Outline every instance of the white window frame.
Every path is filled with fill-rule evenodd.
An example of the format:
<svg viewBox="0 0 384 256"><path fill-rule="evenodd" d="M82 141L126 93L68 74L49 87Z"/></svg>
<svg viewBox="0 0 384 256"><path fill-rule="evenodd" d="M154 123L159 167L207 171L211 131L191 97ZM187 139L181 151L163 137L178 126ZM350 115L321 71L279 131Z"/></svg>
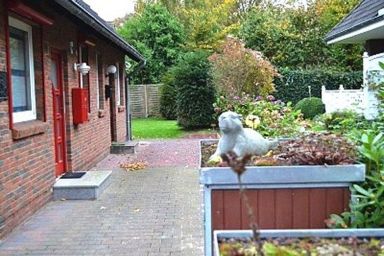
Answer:
<svg viewBox="0 0 384 256"><path fill-rule="evenodd" d="M9 26L26 32L28 36L28 42L29 74L30 91L31 103L31 110L18 112L13 112L12 115L13 119L13 123L23 122L25 121L36 120L37 117L36 112L36 102L35 87L34 66L33 59L34 61L33 55L32 26L29 25L19 20L12 17L8 17ZM11 70L8 71L11 72Z"/></svg>
<svg viewBox="0 0 384 256"><path fill-rule="evenodd" d="M117 67L116 74L116 80L117 78L116 85L116 93L117 91L116 100L116 105L119 106L120 106L121 102L120 97L120 72L119 72L120 70L119 63L116 63L116 69Z"/></svg>

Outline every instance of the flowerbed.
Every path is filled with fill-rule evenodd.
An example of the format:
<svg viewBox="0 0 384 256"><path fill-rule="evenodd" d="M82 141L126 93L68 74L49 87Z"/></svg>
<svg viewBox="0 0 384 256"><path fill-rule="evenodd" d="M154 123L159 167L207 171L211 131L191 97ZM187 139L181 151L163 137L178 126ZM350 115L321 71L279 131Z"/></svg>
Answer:
<svg viewBox="0 0 384 256"><path fill-rule="evenodd" d="M281 166L304 165L344 165L356 163L356 147L341 136L329 133L325 133L317 134L313 133L294 139L282 140L277 148L263 156L253 156L250 162L247 163L248 166ZM214 153L217 147L217 141L213 141L210 143L205 143L201 145L201 163L202 167L207 167L218 166L225 167L227 163L212 163L208 161L210 156Z"/></svg>

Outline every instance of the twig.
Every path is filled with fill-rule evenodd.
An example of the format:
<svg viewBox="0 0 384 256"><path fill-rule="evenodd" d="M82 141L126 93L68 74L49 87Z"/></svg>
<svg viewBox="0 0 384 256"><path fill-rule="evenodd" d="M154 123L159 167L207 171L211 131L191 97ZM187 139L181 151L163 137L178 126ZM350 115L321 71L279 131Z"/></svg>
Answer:
<svg viewBox="0 0 384 256"><path fill-rule="evenodd" d="M229 152L229 153L221 155L223 161L227 162L233 171L237 174L239 186L239 191L241 199L244 202L247 209L247 213L251 228L253 233L252 240L254 242L257 252L258 256L263 256L265 255L262 250L262 245L258 228L252 206L249 203L248 197L246 194L246 190L241 180L241 176L246 170L245 164L251 159L251 155L247 155L242 158L237 158L237 155L233 152Z"/></svg>

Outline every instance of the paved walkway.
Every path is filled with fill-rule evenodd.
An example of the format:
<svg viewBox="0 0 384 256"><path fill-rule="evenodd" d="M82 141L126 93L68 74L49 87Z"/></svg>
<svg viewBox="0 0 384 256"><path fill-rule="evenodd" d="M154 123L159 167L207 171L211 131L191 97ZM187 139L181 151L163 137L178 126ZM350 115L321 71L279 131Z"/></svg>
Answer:
<svg viewBox="0 0 384 256"><path fill-rule="evenodd" d="M203 255L202 196L198 182L198 140L173 140L171 141L155 141L142 143L137 154L134 158L125 156L109 156L97 165L98 169L113 169L112 183L97 201L52 201L0 243L0 255L72 255L130 255L134 256L167 255L199 256ZM137 160L146 160L150 167L143 170L130 172L117 168L118 164Z"/></svg>

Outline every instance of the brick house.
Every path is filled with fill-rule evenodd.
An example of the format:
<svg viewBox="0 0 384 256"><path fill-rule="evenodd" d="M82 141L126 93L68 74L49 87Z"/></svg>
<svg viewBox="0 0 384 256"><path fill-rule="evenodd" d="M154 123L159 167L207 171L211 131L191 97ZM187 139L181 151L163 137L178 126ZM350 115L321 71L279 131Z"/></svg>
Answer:
<svg viewBox="0 0 384 256"><path fill-rule="evenodd" d="M145 62L141 55L132 47L121 39L114 30L81 0L34 0L30 1L14 0L0 0L0 239L51 199L52 195L52 187L57 177L68 171L87 170L108 154L112 142L125 142L127 132L126 111L126 76L124 67L125 56L139 63ZM90 69L86 75L89 65Z"/></svg>

